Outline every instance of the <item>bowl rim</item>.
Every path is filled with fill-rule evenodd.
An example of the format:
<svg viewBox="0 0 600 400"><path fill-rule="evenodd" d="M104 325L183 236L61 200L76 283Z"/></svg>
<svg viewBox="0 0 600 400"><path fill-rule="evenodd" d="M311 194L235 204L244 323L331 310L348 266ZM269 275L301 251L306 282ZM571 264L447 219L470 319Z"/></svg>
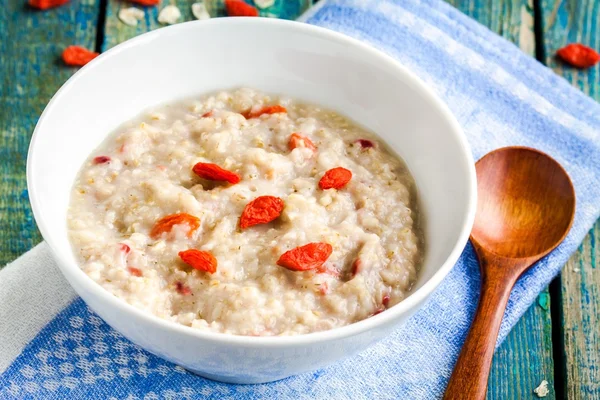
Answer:
<svg viewBox="0 0 600 400"><path fill-rule="evenodd" d="M75 280L83 290L94 296L111 308L118 308L124 313L140 318L149 324L154 324L164 329L210 342L258 348L275 348L331 341L357 335L386 324L391 324L402 315L415 311L415 307L421 303L435 290L457 261L467 242L474 222L476 207L476 176L473 157L468 142L458 122L446 104L414 73L387 54L359 40L335 31L301 22L263 18L237 17L180 23L145 33L128 40L101 54L69 78L54 95L46 106L37 123L30 142L27 161L27 186L34 217L44 239L48 244L62 273L68 281ZM107 58L116 56L139 43L149 42L160 36L198 27L206 27L217 24L234 26L253 26L257 24L292 30L303 34L315 36L338 42L363 53L374 60L386 64L396 70L400 76L429 101L445 119L460 148L463 162L467 163L468 197L467 212L463 219L461 230L449 255L433 276L401 302L382 313L351 324L323 331L291 336L275 336L259 337L227 334L200 330L163 319L139 309L112 294L88 277L77 264L67 261L61 249L57 244L43 218L36 190L35 178L33 174L37 149L36 144L46 118L67 90L76 83L79 77L93 72L95 66Z"/></svg>

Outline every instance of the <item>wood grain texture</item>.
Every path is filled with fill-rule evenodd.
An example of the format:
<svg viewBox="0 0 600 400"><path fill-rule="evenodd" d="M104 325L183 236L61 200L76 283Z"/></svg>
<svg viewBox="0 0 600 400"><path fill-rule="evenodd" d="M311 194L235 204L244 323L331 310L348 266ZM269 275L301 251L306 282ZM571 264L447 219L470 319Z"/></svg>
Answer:
<svg viewBox="0 0 600 400"><path fill-rule="evenodd" d="M570 399L600 399L600 273L597 268L600 255L598 240L600 236L600 222L597 222L576 253L561 272L561 320L556 324L562 336L563 348L563 362L560 368L563 372L564 383L562 397ZM556 50L569 43L576 42L582 43L600 51L600 0L541 0L542 21L544 32L544 51L546 64L595 100L600 101L600 67L596 66L586 70L580 70L567 66L555 57Z"/></svg>
<svg viewBox="0 0 600 400"><path fill-rule="evenodd" d="M565 363L564 367L565 375L565 397L571 399L600 399L600 276L600 271L597 267L600 259L600 223L597 223L579 249L567 264L561 275L562 313L562 319Z"/></svg>
<svg viewBox="0 0 600 400"><path fill-rule="evenodd" d="M199 1L197 0L164 0L159 6L153 7L137 7L145 10L145 18L134 27L127 26L118 19L119 9L124 8L131 7L131 4L120 0L108 0L103 48L105 50L110 48L126 40L138 35L164 26L158 23L158 17L160 10L168 4L174 5L178 7L182 14L180 22L191 21L195 20L191 11L191 5ZM312 0L276 0L272 6L260 10L260 15L264 17L271 17L287 19L293 19L297 17L312 4ZM211 17L220 17L225 16L224 0L204 0Z"/></svg>
<svg viewBox="0 0 600 400"><path fill-rule="evenodd" d="M550 392L546 399L555 399L554 384L554 372L552 338L552 322L549 309L550 303L547 287L540 295L537 302L527 311L495 353L488 383L487 398L491 400L518 399L534 398L533 390L544 379L548 381ZM527 54L535 56L534 12L532 0L446 0L460 10L519 46Z"/></svg>
<svg viewBox="0 0 600 400"><path fill-rule="evenodd" d="M45 11L34 10L26 6L26 1L6 1L0 9L0 119L0 152L2 181L0 189L0 267L27 251L41 240L30 209L26 188L25 169L27 152L30 138L38 118L46 104L62 83L77 70L63 65L60 59L63 48L74 43L94 49L99 4L94 0L81 0L58 8Z"/></svg>

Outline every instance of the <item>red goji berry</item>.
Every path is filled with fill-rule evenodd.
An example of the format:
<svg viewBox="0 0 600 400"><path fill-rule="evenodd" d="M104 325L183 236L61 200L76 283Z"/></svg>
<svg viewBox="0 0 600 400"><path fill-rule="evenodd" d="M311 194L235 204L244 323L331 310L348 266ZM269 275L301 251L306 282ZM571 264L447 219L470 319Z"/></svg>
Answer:
<svg viewBox="0 0 600 400"><path fill-rule="evenodd" d="M593 49L578 43L572 43L562 48L557 51L557 56L570 65L580 68L587 68L597 64L600 60L600 55Z"/></svg>
<svg viewBox="0 0 600 400"><path fill-rule="evenodd" d="M98 156L93 159L93 163L96 164L102 164L107 163L111 161L111 158L107 156Z"/></svg>
<svg viewBox="0 0 600 400"><path fill-rule="evenodd" d="M197 270L203 271L213 274L217 269L217 260L212 254L208 252L195 249L191 249L179 252L178 254L182 261L189 265L193 268Z"/></svg>
<svg viewBox="0 0 600 400"><path fill-rule="evenodd" d="M287 113L287 109L284 107L279 105L276 105L272 106L266 106L256 111L253 111L249 110L241 114L247 119L257 118L264 114L266 114Z"/></svg>
<svg viewBox="0 0 600 400"><path fill-rule="evenodd" d="M65 63L70 66L84 66L95 58L99 55L99 53L93 52L82 47L78 46L69 46L64 50L62 54L62 58Z"/></svg>
<svg viewBox="0 0 600 400"><path fill-rule="evenodd" d="M178 293L185 296L185 295L189 295L193 293L192 292L190 288L182 283L183 282L176 282L176 289Z"/></svg>
<svg viewBox="0 0 600 400"><path fill-rule="evenodd" d="M259 14L257 8L250 5L241 0L225 0L225 5L228 16L240 16L257 17Z"/></svg>
<svg viewBox="0 0 600 400"><path fill-rule="evenodd" d="M308 138L302 135L296 133L292 133L289 140L289 149L292 150L299 147L302 148L307 148L313 150L314 152L317 148L312 141Z"/></svg>
<svg viewBox="0 0 600 400"><path fill-rule="evenodd" d="M186 213L179 213L177 214L168 215L157 221L157 222L150 232L150 237L154 239L158 239L163 233L168 233L172 230L173 226L181 224L186 224L189 226L188 237L191 237L194 232L199 228L200 224L200 220L199 218Z"/></svg>
<svg viewBox="0 0 600 400"><path fill-rule="evenodd" d="M329 283L325 282L321 284L319 288L319 292L323 295L325 295L329 293L329 289L328 284Z"/></svg>
<svg viewBox="0 0 600 400"><path fill-rule="evenodd" d="M131 250L130 246L127 246L129 245L123 243L119 243L119 247L120 251L125 252L123 253L128 254Z"/></svg>
<svg viewBox="0 0 600 400"><path fill-rule="evenodd" d="M355 142L357 143L364 149L368 148L372 148L376 146L375 145L373 141L366 139L359 139Z"/></svg>
<svg viewBox="0 0 600 400"><path fill-rule="evenodd" d="M233 172L224 169L215 164L209 163L204 163L200 162L193 166L193 172L200 177L204 179L216 181L225 181L231 184L235 184L239 183L241 179L239 175Z"/></svg>
<svg viewBox="0 0 600 400"><path fill-rule="evenodd" d="M138 4L144 6L151 6L158 5L160 2L160 0L129 0L130 2Z"/></svg>
<svg viewBox="0 0 600 400"><path fill-rule="evenodd" d="M352 277L354 277L359 271L360 267L362 263L360 259L356 259L352 266Z"/></svg>
<svg viewBox="0 0 600 400"><path fill-rule="evenodd" d="M391 297L387 294L383 296L382 301L382 305L387 308L389 304L390 298Z"/></svg>
<svg viewBox="0 0 600 400"><path fill-rule="evenodd" d="M319 181L319 187L324 190L329 189L341 189L351 180L352 176L352 172L349 170L342 167L337 167L327 171Z"/></svg>
<svg viewBox="0 0 600 400"><path fill-rule="evenodd" d="M144 276L142 270L139 269L134 267L129 267L127 268L131 275L138 277Z"/></svg>
<svg viewBox="0 0 600 400"><path fill-rule="evenodd" d="M385 311L385 308L381 307L379 307L379 308L375 310L375 312L370 316L374 316L379 314L384 311Z"/></svg>
<svg viewBox="0 0 600 400"><path fill-rule="evenodd" d="M29 0L28 3L31 7L37 8L43 10L63 5L69 2L71 0Z"/></svg>
<svg viewBox="0 0 600 400"><path fill-rule="evenodd" d="M243 229L260 224L265 224L274 220L280 216L284 206L284 201L280 198L272 196L260 196L248 203L243 210L240 220L240 227Z"/></svg>
<svg viewBox="0 0 600 400"><path fill-rule="evenodd" d="M213 110L211 110L209 111L204 113L201 117L204 118L211 117L213 114Z"/></svg>
<svg viewBox="0 0 600 400"><path fill-rule="evenodd" d="M297 247L282 254L277 262L277 264L290 270L297 271L304 271L318 268L324 264L332 253L332 247L330 244L321 242L314 242L303 246Z"/></svg>

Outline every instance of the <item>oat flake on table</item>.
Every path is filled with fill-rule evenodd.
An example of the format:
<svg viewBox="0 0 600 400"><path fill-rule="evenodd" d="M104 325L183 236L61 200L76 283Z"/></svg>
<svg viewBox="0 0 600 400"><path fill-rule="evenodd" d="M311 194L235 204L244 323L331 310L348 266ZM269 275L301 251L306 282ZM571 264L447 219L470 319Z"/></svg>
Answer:
<svg viewBox="0 0 600 400"><path fill-rule="evenodd" d="M197 2L199 3L195 3L191 6L192 12L192 13L196 19L200 20L204 20L209 19L211 18L209 13L204 2Z"/></svg>
<svg viewBox="0 0 600 400"><path fill-rule="evenodd" d="M171 25L176 23L181 17L181 12L176 6L172 5L168 5L159 12L158 21L163 24Z"/></svg>
<svg viewBox="0 0 600 400"><path fill-rule="evenodd" d="M143 19L145 14L143 10L133 7L128 8L124 8L119 10L118 16L121 21L127 25L132 26L137 26L139 20Z"/></svg>
<svg viewBox="0 0 600 400"><path fill-rule="evenodd" d="M548 381L546 380L542 380L542 381L538 387L534 389L534 393L540 398L546 397L549 393L548 385Z"/></svg>
<svg viewBox="0 0 600 400"><path fill-rule="evenodd" d="M257 8L264 9L270 7L274 4L275 1L273 0L254 0L254 2Z"/></svg>

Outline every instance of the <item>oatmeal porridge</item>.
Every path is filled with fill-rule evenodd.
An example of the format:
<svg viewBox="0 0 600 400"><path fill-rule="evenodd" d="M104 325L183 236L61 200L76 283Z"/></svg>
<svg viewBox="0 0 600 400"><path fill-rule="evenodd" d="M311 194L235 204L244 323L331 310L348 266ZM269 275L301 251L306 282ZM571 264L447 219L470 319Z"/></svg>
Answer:
<svg viewBox="0 0 600 400"><path fill-rule="evenodd" d="M357 322L385 310L403 300L415 281L422 254L422 244L418 233L413 180L402 162L374 135L336 113L287 98L267 95L250 89L238 89L158 108L121 127L89 157L75 181L68 216L69 239L84 271L108 291L147 313L201 330L242 335L293 335L325 330Z"/></svg>

